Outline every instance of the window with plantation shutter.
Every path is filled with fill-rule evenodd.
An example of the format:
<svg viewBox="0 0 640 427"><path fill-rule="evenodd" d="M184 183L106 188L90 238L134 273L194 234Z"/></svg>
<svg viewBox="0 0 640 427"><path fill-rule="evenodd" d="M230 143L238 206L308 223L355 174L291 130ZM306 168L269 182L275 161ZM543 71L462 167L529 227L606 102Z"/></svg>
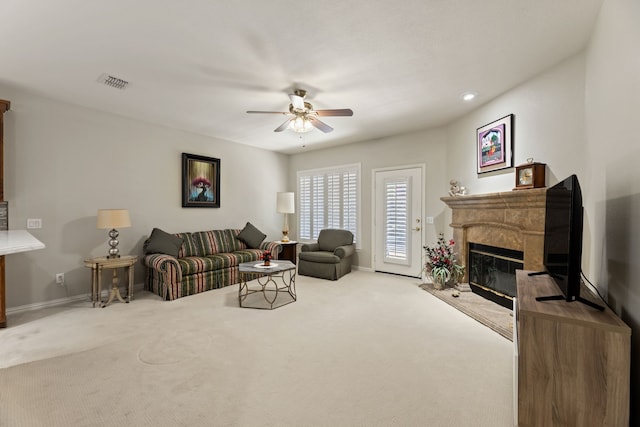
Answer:
<svg viewBox="0 0 640 427"><path fill-rule="evenodd" d="M359 208L360 188L359 184L360 170L360 164L355 164L332 168L304 171L298 171L298 218L299 240L305 242L315 241L322 229L329 228L347 229L354 234L354 240L358 248L359 226Z"/></svg>
<svg viewBox="0 0 640 427"><path fill-rule="evenodd" d="M303 236L311 236L311 176L298 177L298 227L301 240Z"/></svg>

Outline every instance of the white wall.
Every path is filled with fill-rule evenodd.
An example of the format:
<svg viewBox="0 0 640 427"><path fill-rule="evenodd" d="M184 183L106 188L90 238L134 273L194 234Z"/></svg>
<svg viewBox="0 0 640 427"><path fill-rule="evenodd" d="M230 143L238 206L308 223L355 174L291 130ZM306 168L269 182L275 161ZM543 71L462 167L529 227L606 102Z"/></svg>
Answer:
<svg viewBox="0 0 640 427"><path fill-rule="evenodd" d="M590 225L594 243L590 256L590 274L608 293L609 301L632 330L632 375L632 403L640 400L640 370L637 363L640 358L640 254L640 170L637 163L640 156L640 139L638 131L638 117L640 113L640 56L637 51L640 40L640 2L633 0L605 0L587 53L586 74L586 118L589 182L585 208L592 221ZM637 404L632 406L632 425L640 425L640 411Z"/></svg>
<svg viewBox="0 0 640 427"><path fill-rule="evenodd" d="M462 182L470 194L480 194L513 190L515 183L515 168L477 175L477 154L475 142L476 129L509 114L514 114L513 165L524 164L531 156L535 161L547 164L546 175L548 185L552 185L576 172L581 182L587 180L584 105L584 55L577 55L482 106L463 118L448 125L448 144L447 171L450 176Z"/></svg>
<svg viewBox="0 0 640 427"><path fill-rule="evenodd" d="M446 145L446 134L442 128L426 131L395 136L372 141L368 141L293 155L290 160L290 191L296 191L296 175L297 171L356 163L361 163L361 190L362 198L361 205L362 215L361 220L362 248L358 250L354 263L363 268L372 268L372 173L373 169L424 164L426 172L425 183L425 217L429 216L434 217L434 224L426 224L423 217L425 243L434 242L439 232L444 232L448 225L444 220L445 204L438 199L446 195L449 189L448 179L445 171ZM291 229L293 238L297 238L297 223L293 217Z"/></svg>
<svg viewBox="0 0 640 427"><path fill-rule="evenodd" d="M6 259L6 302L8 308L90 293L90 270L84 267L82 262L86 257L107 255L107 230L96 229L96 216L98 208L128 208L134 226L120 230L120 254L141 254L143 242L155 226L173 232L242 227L249 220L273 239L280 238L281 216L275 212L276 192L286 190L288 156L148 124L47 99L11 87L0 87L1 98L11 100L11 110L5 114L5 198L9 203L9 229L25 229L27 218L43 218L43 229L32 230L33 235L46 244L46 249L22 254L9 255ZM221 209L181 208L181 152L221 158ZM66 287L54 283L55 273L65 273ZM141 283L144 277L142 265L137 264L136 283Z"/></svg>

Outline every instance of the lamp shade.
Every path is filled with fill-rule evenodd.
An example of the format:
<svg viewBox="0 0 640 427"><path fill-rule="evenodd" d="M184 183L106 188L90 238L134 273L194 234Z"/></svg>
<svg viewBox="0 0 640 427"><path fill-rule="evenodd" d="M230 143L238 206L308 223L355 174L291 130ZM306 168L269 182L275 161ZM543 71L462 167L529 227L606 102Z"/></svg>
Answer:
<svg viewBox="0 0 640 427"><path fill-rule="evenodd" d="M294 192L277 192L277 213L295 213Z"/></svg>
<svg viewBox="0 0 640 427"><path fill-rule="evenodd" d="M99 209L97 217L97 228L102 229L110 229L130 227L131 223L128 209Z"/></svg>

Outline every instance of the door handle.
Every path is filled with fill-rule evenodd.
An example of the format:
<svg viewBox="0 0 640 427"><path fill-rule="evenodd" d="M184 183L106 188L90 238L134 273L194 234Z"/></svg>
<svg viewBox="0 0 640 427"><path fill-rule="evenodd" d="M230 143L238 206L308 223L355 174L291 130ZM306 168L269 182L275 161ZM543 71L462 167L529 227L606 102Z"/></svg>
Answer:
<svg viewBox="0 0 640 427"><path fill-rule="evenodd" d="M419 231L422 229L420 227L416 227L416 228L411 229L414 231Z"/></svg>

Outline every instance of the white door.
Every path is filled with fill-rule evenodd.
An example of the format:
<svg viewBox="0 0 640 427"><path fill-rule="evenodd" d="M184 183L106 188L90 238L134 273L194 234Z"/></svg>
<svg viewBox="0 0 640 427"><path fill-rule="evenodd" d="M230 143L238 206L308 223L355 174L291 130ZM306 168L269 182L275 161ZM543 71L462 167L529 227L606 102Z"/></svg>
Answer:
<svg viewBox="0 0 640 427"><path fill-rule="evenodd" d="M375 271L398 274L420 278L422 270L422 241L423 231L422 216L423 172L421 167L411 168L380 171L375 172L375 212L374 225L375 243L374 266Z"/></svg>

